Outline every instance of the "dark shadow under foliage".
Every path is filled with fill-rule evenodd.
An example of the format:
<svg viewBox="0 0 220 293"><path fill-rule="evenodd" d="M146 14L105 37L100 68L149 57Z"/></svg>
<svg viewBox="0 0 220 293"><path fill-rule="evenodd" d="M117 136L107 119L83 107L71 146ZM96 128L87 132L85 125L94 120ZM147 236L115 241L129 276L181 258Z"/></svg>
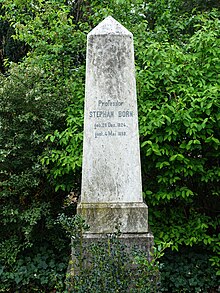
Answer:
<svg viewBox="0 0 220 293"><path fill-rule="evenodd" d="M39 292L45 293L54 292L55 288L64 288L64 284L66 275L66 270L68 265L70 252L66 246L61 250L51 246L51 243L42 243L35 243L32 249L27 249L23 254L18 256L16 262L12 265L5 265L0 260L0 292L21 293L26 293Z"/></svg>
<svg viewBox="0 0 220 293"><path fill-rule="evenodd" d="M207 293L215 293L219 292L220 288L220 280L216 273L214 268L210 264L209 258L210 260L211 255L207 253L204 249L200 247L188 248L186 247L177 252L171 251L166 251L166 254L160 259L161 267L161 292L167 292L172 293L177 292L196 293L200 292Z"/></svg>

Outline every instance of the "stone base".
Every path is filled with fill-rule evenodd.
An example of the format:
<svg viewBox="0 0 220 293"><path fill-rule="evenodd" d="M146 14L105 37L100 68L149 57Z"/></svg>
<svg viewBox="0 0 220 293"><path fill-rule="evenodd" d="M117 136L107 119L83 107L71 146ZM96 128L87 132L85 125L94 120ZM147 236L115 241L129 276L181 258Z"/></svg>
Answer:
<svg viewBox="0 0 220 293"><path fill-rule="evenodd" d="M130 203L123 202L121 203L84 203L80 202L77 208L77 213L81 215L86 221L90 228L85 234L93 235L114 233L116 230L116 226L119 226L119 230L122 234L147 235L148 233L148 208L146 204L142 202Z"/></svg>
<svg viewBox="0 0 220 293"><path fill-rule="evenodd" d="M89 268L91 265L90 260L91 262L91 254L90 256L92 244L98 244L99 246L109 244L112 250L114 245L116 250L118 248L117 252L121 251L121 253L126 252L128 256L132 258L133 252L138 252L145 255L150 262L152 260L152 256L151 252L153 252L154 238L151 233L120 234L119 236L114 236L116 237L113 241L111 237L104 234L97 234L87 233L82 235L82 239L78 245L74 245L72 241L71 258L68 268L67 272L69 277L73 276L78 275L83 268ZM79 264L81 259L81 265ZM131 260L131 265L133 262Z"/></svg>
<svg viewBox="0 0 220 293"><path fill-rule="evenodd" d="M116 236L120 243L125 246L125 248L129 251L134 250L132 249L143 251L141 252L147 253L149 260L151 257L150 252L154 252L152 250L154 242L154 238L152 234L150 233L138 233L132 234L134 233L127 234L123 233L118 236ZM83 242L85 246L95 243L101 240L105 241L106 238L107 240L107 236L102 234L94 234L88 233L83 235Z"/></svg>
<svg viewBox="0 0 220 293"><path fill-rule="evenodd" d="M148 230L148 206L142 202L130 203L85 203L79 202L77 209L77 213L82 216L90 227L88 231L84 231L81 239L78 245L72 245L71 261L68 270L71 276L78 274L79 260L77 256L81 255L80 259L84 259L83 266L87 267L90 259L89 248L92 244L99 243L99 244L111 241L112 237L116 239L127 251L132 256L132 250L144 252L150 261L152 257L151 253L153 249L154 239L152 234Z"/></svg>
<svg viewBox="0 0 220 293"><path fill-rule="evenodd" d="M72 241L72 245L71 258L68 269L68 275L69 281L68 289L71 289L71 278L90 268L93 264L94 260L93 252L91 252L91 247L96 243L100 248L103 244L106 250L106 244L107 246L107 254L109 253L109 249L115 251L116 253L125 253L127 254L126 258L132 269L136 267L132 260L134 251L143 253L151 262L152 258L153 246L154 239L152 234L148 230L148 207L143 202L131 203L81 203L77 206L77 213L82 216L90 227L89 231L84 231L76 245L74 238ZM106 258L103 254L103 260ZM130 262L128 261L131 256Z"/></svg>

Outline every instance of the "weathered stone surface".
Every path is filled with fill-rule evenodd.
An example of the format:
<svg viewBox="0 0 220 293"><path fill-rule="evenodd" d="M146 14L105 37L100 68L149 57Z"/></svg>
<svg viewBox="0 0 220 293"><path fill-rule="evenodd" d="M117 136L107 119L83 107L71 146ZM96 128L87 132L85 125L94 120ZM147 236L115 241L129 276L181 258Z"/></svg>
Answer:
<svg viewBox="0 0 220 293"><path fill-rule="evenodd" d="M86 82L85 115L84 113L84 143L81 202L101 202L142 202L142 197L138 129L138 124L134 60L133 43L132 34L115 20L109 16L88 34L87 53Z"/></svg>
<svg viewBox="0 0 220 293"><path fill-rule="evenodd" d="M152 236L148 232L148 206L143 202L142 193L140 158L136 93L133 41L133 35L112 17L108 17L88 34L87 47L86 88L84 123L83 163L81 200L76 211L86 219L91 229L85 235L86 239L98 238L102 234L115 232L115 226L121 224L120 231L128 242L134 237L133 241L145 241L146 249L152 242Z"/></svg>
<svg viewBox="0 0 220 293"><path fill-rule="evenodd" d="M131 251L133 250L145 252L148 257L149 260L153 259L152 258L152 254L153 250L152 250L154 242L154 238L152 234L150 233L132 233L126 234L122 233L118 238L121 244L122 244L126 247L125 248ZM95 234L85 234L84 237L83 245L85 250L86 250L87 246L99 241L100 239L107 240L107 238L105 234L97 234L93 233Z"/></svg>
<svg viewBox="0 0 220 293"><path fill-rule="evenodd" d="M81 203L77 211L85 218L87 223L90 227L90 230L86 233L102 233L104 234L111 233L116 230L115 227L120 224L120 233L148 233L148 225L147 208L144 203L100 203L96 204L92 203Z"/></svg>

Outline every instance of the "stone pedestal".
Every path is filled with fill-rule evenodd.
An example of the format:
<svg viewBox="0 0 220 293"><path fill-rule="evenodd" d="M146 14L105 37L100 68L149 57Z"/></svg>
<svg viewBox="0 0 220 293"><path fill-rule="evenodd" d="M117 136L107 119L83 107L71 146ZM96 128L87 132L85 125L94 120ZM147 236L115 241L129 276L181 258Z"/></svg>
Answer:
<svg viewBox="0 0 220 293"><path fill-rule="evenodd" d="M80 203L78 207L78 213L82 215L85 219L90 228L87 234L97 234L101 233L106 234L111 233L115 231L115 227L119 225L121 233L143 233L148 233L148 218L147 220L148 211L147 207L144 203L138 202L136 203Z"/></svg>
<svg viewBox="0 0 220 293"><path fill-rule="evenodd" d="M131 203L83 203L81 202L78 207L77 211L86 221L89 226L89 230L84 232L83 237L83 244L85 248L92 243L96 242L107 235L115 233L120 232L119 240L126 248L132 250L137 249L145 252L149 259L151 259L150 251L152 253L153 239L153 235L149 232L148 225L148 210L147 206L143 202Z"/></svg>

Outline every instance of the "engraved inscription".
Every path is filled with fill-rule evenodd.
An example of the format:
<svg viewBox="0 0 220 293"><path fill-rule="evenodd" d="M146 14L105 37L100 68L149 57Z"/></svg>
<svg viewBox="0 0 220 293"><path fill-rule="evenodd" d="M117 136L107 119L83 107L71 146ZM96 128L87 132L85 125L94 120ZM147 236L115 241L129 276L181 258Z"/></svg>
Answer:
<svg viewBox="0 0 220 293"><path fill-rule="evenodd" d="M127 117L133 117L133 111L128 111L130 110L124 111L119 111L115 113L115 111L99 111L93 110L95 111L90 111L89 114L89 118L110 118L115 117L115 116L120 118Z"/></svg>
<svg viewBox="0 0 220 293"><path fill-rule="evenodd" d="M118 117L133 117L133 111L119 111L118 113Z"/></svg>
<svg viewBox="0 0 220 293"><path fill-rule="evenodd" d="M126 124L124 123L115 123L107 122L104 122L100 123L95 123L94 125L94 129L101 128L109 128L113 127L111 128L118 127L126 127Z"/></svg>
<svg viewBox="0 0 220 293"><path fill-rule="evenodd" d="M92 117L97 118L109 118L114 117L114 111L90 111L89 113L89 117L92 118Z"/></svg>
<svg viewBox="0 0 220 293"><path fill-rule="evenodd" d="M133 110L125 109L125 103L118 100L106 100L98 99L97 102L97 108L89 112L89 118L96 121L93 123L94 135L95 138L104 137L123 137L128 135L129 120L123 123L124 118L133 118L134 116Z"/></svg>
<svg viewBox="0 0 220 293"><path fill-rule="evenodd" d="M105 101L99 100L98 102L98 106L116 106L116 107L118 106L122 106L124 102L118 101L110 101L112 100Z"/></svg>

